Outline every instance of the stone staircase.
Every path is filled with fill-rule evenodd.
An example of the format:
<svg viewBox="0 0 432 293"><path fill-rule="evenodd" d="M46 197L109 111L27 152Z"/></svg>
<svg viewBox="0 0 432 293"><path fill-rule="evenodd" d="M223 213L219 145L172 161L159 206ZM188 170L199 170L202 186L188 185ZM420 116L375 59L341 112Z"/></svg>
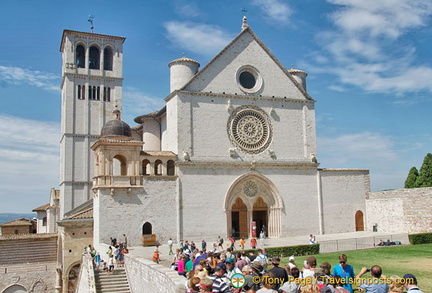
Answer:
<svg viewBox="0 0 432 293"><path fill-rule="evenodd" d="M95 271L96 292L101 293L110 292L121 293L131 293L129 286L125 269L123 268L116 268L108 275L103 271Z"/></svg>

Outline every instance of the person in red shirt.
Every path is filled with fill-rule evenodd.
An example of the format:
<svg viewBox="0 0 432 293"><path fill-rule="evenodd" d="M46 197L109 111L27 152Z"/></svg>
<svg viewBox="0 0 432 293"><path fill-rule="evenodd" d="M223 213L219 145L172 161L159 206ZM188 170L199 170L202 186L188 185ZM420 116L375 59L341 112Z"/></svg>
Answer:
<svg viewBox="0 0 432 293"><path fill-rule="evenodd" d="M234 251L236 249L235 246L235 240L232 235L229 239L231 243L231 247L230 245L231 251Z"/></svg>
<svg viewBox="0 0 432 293"><path fill-rule="evenodd" d="M257 242L255 237L252 237L250 241L250 242L252 249L255 249L257 244Z"/></svg>

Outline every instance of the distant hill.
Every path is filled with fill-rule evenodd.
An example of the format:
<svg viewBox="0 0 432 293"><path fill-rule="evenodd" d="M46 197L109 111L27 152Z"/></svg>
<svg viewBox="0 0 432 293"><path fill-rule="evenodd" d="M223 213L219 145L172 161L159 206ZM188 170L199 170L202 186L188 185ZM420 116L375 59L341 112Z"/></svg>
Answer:
<svg viewBox="0 0 432 293"><path fill-rule="evenodd" d="M18 219L23 218L31 219L36 217L38 215L35 213L0 213L0 224L1 224L14 220Z"/></svg>

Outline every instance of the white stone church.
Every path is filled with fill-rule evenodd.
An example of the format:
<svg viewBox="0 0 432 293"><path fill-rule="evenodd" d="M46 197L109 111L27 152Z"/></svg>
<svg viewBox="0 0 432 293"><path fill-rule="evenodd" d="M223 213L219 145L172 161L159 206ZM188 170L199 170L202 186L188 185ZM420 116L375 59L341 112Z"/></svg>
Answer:
<svg viewBox="0 0 432 293"><path fill-rule="evenodd" d="M91 207L88 202L93 200L93 243L108 243L114 227L128 236L129 245L142 245L142 235L154 234L161 242L171 237L177 240L196 237L214 239L215 235L245 237L251 237L253 221L259 232L265 224L268 237L287 237L294 235L333 233L364 230L365 195L369 190L369 171L359 169L320 169L316 142L315 101L306 91L306 72L295 69L287 70L252 31L244 20L241 33L207 64L201 70L197 61L183 57L169 63L170 73L170 92L165 99L165 106L152 113L134 118L138 125L131 127L120 120L122 104L122 46L126 38L66 30L62 36L61 49L63 57L62 105L61 176L60 201L61 217L68 217L80 207Z"/></svg>
<svg viewBox="0 0 432 293"><path fill-rule="evenodd" d="M60 200L42 211L38 211L40 218L48 217L48 227L45 232L58 233L58 253L59 267L57 271L56 292L67 292L74 289L74 272L80 268L82 248L90 243L102 252L113 236L128 235L128 246L137 246L157 240L163 243L168 239L215 239L218 235L250 238L264 228L269 237L287 237L301 235L364 231L366 215L366 198L370 189L368 169L320 169L316 140L315 101L306 91L306 72L296 69L287 70L252 31L244 18L241 33L206 65L201 70L197 61L184 57L170 62L170 91L166 97L164 107L135 118L136 125L131 127L121 120L122 102L122 62L124 37L64 30L60 47L62 54L62 102L60 192L54 192Z"/></svg>

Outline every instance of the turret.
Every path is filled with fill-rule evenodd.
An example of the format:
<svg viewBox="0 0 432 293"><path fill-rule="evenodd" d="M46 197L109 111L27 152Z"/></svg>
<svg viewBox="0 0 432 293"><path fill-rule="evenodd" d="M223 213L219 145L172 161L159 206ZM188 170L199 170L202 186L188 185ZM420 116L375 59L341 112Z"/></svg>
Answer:
<svg viewBox="0 0 432 293"><path fill-rule="evenodd" d="M305 92L306 90L306 81L307 73L303 71L298 69L293 68L289 70L290 73L294 78L302 87L304 90Z"/></svg>
<svg viewBox="0 0 432 293"><path fill-rule="evenodd" d="M184 57L174 60L169 63L170 73L170 92L180 89L185 86L188 81L197 73L200 65L197 61Z"/></svg>

